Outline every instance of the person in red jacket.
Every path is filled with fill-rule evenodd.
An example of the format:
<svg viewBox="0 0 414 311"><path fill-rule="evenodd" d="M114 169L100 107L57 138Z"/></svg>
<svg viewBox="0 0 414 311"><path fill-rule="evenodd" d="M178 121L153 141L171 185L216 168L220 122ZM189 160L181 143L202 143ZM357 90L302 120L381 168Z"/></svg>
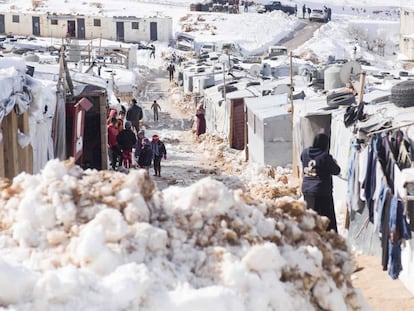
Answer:
<svg viewBox="0 0 414 311"><path fill-rule="evenodd" d="M118 130L117 132L116 124L117 120L116 117L112 117L109 124L107 126L108 139L109 157L111 163L111 167L114 171L116 168L117 162L120 166L121 164L121 151L118 145L117 140Z"/></svg>
<svg viewBox="0 0 414 311"><path fill-rule="evenodd" d="M204 134L206 131L206 127L205 110L203 106L203 104L199 104L197 108L196 115L196 135L199 136L202 134Z"/></svg>

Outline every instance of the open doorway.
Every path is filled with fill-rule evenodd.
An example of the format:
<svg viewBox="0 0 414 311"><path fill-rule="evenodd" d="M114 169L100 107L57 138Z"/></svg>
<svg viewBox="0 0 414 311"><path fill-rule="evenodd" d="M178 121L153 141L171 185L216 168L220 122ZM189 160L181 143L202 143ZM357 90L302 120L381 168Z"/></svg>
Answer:
<svg viewBox="0 0 414 311"><path fill-rule="evenodd" d="M69 20L68 22L67 20L67 37L74 38L72 37L76 37L76 28L75 21L73 21Z"/></svg>
<svg viewBox="0 0 414 311"><path fill-rule="evenodd" d="M70 99L66 104L66 156L75 158L75 163L86 169L90 168L99 170L108 168L107 130L106 122L107 110L107 96L106 89L92 85L86 85L79 95Z"/></svg>

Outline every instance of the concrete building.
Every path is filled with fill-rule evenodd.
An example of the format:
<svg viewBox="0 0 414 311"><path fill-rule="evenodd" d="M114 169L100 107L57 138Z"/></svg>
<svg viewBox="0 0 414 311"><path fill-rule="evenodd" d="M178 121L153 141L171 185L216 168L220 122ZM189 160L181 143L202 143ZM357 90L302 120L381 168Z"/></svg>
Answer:
<svg viewBox="0 0 414 311"><path fill-rule="evenodd" d="M127 42L148 41L156 41L169 42L172 38L172 17L156 17L116 16L103 16L81 15L34 12L27 13L17 12L0 12L0 34L11 34L16 35L61 38L65 37L88 40L98 38Z"/></svg>
<svg viewBox="0 0 414 311"><path fill-rule="evenodd" d="M414 59L414 7L409 8L401 8L400 15L400 52L405 56L406 60L413 61Z"/></svg>

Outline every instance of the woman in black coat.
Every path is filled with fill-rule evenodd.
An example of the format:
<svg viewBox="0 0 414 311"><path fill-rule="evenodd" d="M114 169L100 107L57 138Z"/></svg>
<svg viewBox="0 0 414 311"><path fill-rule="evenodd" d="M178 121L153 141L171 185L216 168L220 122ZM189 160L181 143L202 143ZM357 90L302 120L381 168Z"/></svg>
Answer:
<svg viewBox="0 0 414 311"><path fill-rule="evenodd" d="M329 137L325 134L319 134L315 136L312 147L307 148L302 152L301 157L303 168L303 173L302 192L308 208L315 210L319 215L328 217L330 221L327 230L334 229L337 233L337 226L332 193L333 188L332 175L338 175L340 172L340 168L332 156L328 153L329 147Z"/></svg>
<svg viewBox="0 0 414 311"><path fill-rule="evenodd" d="M142 138L142 145L139 158L138 159L138 164L140 168L145 168L148 172L151 165L153 157L153 153L151 148L149 139L148 138L144 138L143 140Z"/></svg>

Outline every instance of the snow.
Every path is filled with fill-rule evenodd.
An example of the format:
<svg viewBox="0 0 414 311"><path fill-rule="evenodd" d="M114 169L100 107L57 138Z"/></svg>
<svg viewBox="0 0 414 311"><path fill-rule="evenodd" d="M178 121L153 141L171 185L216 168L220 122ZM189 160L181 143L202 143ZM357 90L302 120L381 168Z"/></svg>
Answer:
<svg viewBox="0 0 414 311"><path fill-rule="evenodd" d="M2 189L0 203L4 207L1 211L2 238L10 245L1 249L0 275L2 280L14 278L16 287L0 281L0 303L22 310L69 310L98 306L103 310L136 309L157 310L203 310L215 305L218 310L249 310L266 308L296 310L300 307L311 309L313 296L308 290L308 286L298 280L304 278L321 288L315 293L320 305L348 305L355 291L346 285L352 271L345 266L351 259L343 239L331 232L327 240L318 234L321 219L315 213L306 211L302 203L289 212L282 201L277 205L262 206L246 203L239 193L230 191L220 182L207 178L187 187L170 187L161 192L145 183L151 183L145 170L133 171L125 179L123 174L106 171L82 171L70 162L51 160L39 175L31 177L18 175L10 186ZM142 208L151 211L150 219L127 221L126 205L136 202L136 197L147 198L139 201ZM71 201L76 211L74 219L65 224L56 215ZM333 279L337 266L343 267L342 279ZM134 185L135 193L118 194ZM314 248L313 243L330 246L320 250ZM322 263L322 255L332 259L331 264ZM346 248L334 256L334 248ZM335 282L343 286L338 290ZM57 196L63 200L52 199Z"/></svg>
<svg viewBox="0 0 414 311"><path fill-rule="evenodd" d="M171 310L175 311L196 310L238 311L247 310L369 310L365 300L350 281L353 270L353 260L346 241L335 233L324 233L325 219L305 209L303 201L287 197L275 199L274 194L267 191L270 181L264 176L275 175L277 189L292 186L286 177L291 171L287 168L268 169L255 164L243 165L240 153L228 155L223 142L213 137L205 137L199 148L223 160L223 169L243 171L238 181L233 181L233 190L213 178L206 178L187 186L171 186L161 191L143 170L135 170L126 175L119 172L82 170L71 162L49 161L37 175L22 173L9 182L0 180L0 306L13 310ZM191 33L197 42L237 42L246 54L262 53L302 25L302 20L276 12L260 15L253 12L235 15L187 12L190 1L100 1L102 8L94 1L83 2L48 0L38 10L68 13L79 12L108 15L129 15L132 11L144 15L164 14L174 17L174 31L181 31L184 24L192 25ZM313 38L295 50L294 54L322 62L330 56L348 59L357 43L359 54L383 68L399 69L393 57L394 46L398 39L398 14L373 16L372 11L385 5L392 12L401 5L414 5L414 1L394 1L392 8L387 0L371 1L331 1L336 19L317 30ZM129 71L114 67L114 84L130 91L133 84L165 68L165 58L149 59L148 51L137 51L137 67ZM0 60L0 99L7 100L19 71L25 70L24 63L6 57ZM365 42L381 37L389 47L383 59L366 50ZM41 95L42 88L37 85L36 97L41 99L30 112L37 117L47 101L53 108L54 96ZM30 2L21 0L0 4L0 9L22 11L31 9ZM113 76L104 70L102 77L86 77L78 71L72 77L105 85ZM178 135L167 127L157 132L164 141L178 139ZM245 182L261 201L249 199L238 186ZM171 53L171 48L163 43L156 43L158 55ZM169 154L185 154L185 150L175 149L168 145ZM351 6L366 7L366 12L354 13ZM314 0L309 6L322 6L327 2ZM135 89L135 95L143 95L145 90ZM178 101L182 98L176 93L170 100ZM343 15L338 15L344 5ZM113 42L102 42L108 46Z"/></svg>

